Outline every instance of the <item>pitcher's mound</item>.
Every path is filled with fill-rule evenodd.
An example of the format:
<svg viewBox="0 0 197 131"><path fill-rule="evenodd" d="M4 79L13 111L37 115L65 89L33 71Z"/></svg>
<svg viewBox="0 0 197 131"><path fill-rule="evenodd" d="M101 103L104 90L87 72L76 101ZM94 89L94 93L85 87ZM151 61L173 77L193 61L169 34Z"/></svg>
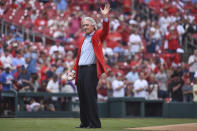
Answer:
<svg viewBox="0 0 197 131"><path fill-rule="evenodd" d="M146 127L132 128L128 128L126 129L135 130L141 130L156 131L197 131L197 123L190 123L188 124L179 124L173 125L159 126Z"/></svg>

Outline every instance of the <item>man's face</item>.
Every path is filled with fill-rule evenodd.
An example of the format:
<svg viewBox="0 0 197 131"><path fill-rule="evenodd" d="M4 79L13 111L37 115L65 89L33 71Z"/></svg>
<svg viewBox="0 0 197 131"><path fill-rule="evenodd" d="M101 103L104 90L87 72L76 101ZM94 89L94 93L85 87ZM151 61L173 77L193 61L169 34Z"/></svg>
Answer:
<svg viewBox="0 0 197 131"><path fill-rule="evenodd" d="M83 30L84 30L87 35L91 34L94 30L94 27L89 20L85 20L82 25Z"/></svg>
<svg viewBox="0 0 197 131"><path fill-rule="evenodd" d="M143 80L144 78L144 73L142 71L140 74L140 79Z"/></svg>
<svg viewBox="0 0 197 131"><path fill-rule="evenodd" d="M5 51L5 56L8 56L9 54L9 52L7 51Z"/></svg>

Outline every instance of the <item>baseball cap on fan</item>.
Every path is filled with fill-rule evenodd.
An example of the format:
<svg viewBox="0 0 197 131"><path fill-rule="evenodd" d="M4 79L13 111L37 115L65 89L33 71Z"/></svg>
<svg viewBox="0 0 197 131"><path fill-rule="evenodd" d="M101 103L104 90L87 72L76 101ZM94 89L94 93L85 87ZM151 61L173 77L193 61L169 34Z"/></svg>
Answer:
<svg viewBox="0 0 197 131"><path fill-rule="evenodd" d="M19 45L17 44L19 43L16 42L12 43L13 48L14 47L17 47Z"/></svg>
<svg viewBox="0 0 197 131"><path fill-rule="evenodd" d="M123 77L123 73L119 71L116 73L117 78L118 77Z"/></svg>

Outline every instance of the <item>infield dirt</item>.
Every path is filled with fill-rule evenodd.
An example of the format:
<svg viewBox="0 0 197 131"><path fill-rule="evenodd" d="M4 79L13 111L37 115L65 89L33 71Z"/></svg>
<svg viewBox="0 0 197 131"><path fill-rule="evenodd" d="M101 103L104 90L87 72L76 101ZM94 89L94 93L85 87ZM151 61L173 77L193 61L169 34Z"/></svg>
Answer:
<svg viewBox="0 0 197 131"><path fill-rule="evenodd" d="M197 123L190 123L188 124L179 124L173 125L159 126L142 127L138 128L140 127L136 128L128 128L126 129L133 130L138 130L153 131L197 131Z"/></svg>

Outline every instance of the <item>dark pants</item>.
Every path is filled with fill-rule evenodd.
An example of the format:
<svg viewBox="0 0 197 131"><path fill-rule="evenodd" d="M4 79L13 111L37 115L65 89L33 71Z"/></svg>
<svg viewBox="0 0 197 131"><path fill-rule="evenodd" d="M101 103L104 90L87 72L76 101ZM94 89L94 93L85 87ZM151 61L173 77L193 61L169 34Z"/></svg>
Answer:
<svg viewBox="0 0 197 131"><path fill-rule="evenodd" d="M193 94L192 93L190 94L184 94L184 102L192 102L193 100Z"/></svg>
<svg viewBox="0 0 197 131"><path fill-rule="evenodd" d="M77 85L78 93L80 104L80 116L81 124L85 126L89 126L95 128L100 128L101 126L101 124L98 116L97 97L97 93L96 89L98 82L97 74L96 65L92 65L88 66L79 66L78 74L77 79Z"/></svg>

